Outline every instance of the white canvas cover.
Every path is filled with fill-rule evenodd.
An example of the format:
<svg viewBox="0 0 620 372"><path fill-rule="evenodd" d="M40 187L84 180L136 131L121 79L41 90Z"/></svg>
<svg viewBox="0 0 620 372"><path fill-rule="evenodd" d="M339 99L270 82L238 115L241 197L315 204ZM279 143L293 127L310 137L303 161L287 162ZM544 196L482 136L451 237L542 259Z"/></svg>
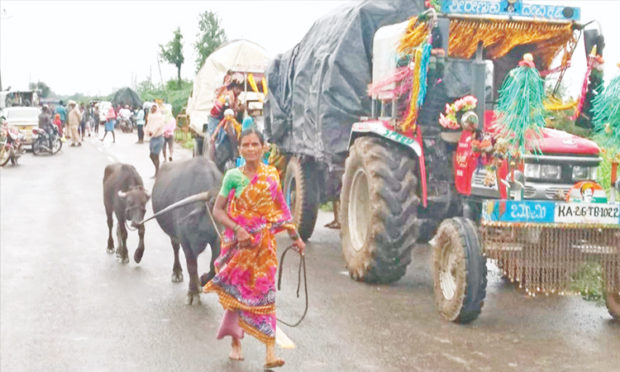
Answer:
<svg viewBox="0 0 620 372"><path fill-rule="evenodd" d="M262 76L270 60L265 49L252 41L241 39L225 43L208 57L196 76L194 81L192 94L189 98L186 111L190 118L190 126L197 134L202 132L203 124L207 123L210 111L215 99L215 90L222 85L226 73L229 69L235 72L256 73Z"/></svg>

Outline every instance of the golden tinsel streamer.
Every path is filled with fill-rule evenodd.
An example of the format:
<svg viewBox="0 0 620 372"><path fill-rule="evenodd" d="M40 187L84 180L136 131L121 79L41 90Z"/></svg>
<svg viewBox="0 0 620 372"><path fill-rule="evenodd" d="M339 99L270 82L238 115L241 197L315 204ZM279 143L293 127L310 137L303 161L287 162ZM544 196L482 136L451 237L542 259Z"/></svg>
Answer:
<svg viewBox="0 0 620 372"><path fill-rule="evenodd" d="M418 18L413 16L410 20L405 33L399 44L398 49L399 53L413 54L415 48L421 45L424 40L429 36L429 31L427 22L423 22L417 23Z"/></svg>
<svg viewBox="0 0 620 372"><path fill-rule="evenodd" d="M410 101L410 105L408 114L401 124L401 130L404 132L409 131L407 130L415 131L418 113L417 101L418 99L420 88L420 76L421 72L419 66L422 58L423 48L417 48L414 52L414 63L415 67L414 74L412 81L411 97Z"/></svg>
<svg viewBox="0 0 620 372"><path fill-rule="evenodd" d="M560 52L561 47L566 53L572 44L576 42L570 23L563 24L547 23L532 21L486 20L452 19L450 23L449 56L468 59L474 55L479 41L486 50L487 58L493 59L503 57L515 46L529 44L536 44L535 54L541 59L542 65L538 68L548 68L555 56Z"/></svg>

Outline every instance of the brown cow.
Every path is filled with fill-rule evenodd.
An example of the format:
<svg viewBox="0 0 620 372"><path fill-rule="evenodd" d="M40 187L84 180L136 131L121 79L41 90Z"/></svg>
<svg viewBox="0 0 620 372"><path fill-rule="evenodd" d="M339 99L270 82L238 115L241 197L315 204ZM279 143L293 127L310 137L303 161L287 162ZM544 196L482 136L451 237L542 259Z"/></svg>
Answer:
<svg viewBox="0 0 620 372"><path fill-rule="evenodd" d="M145 206L150 197L144 188L142 179L134 167L128 164L115 163L105 167L103 182L104 203L106 211L109 234L107 246L107 253L114 253L114 242L112 236L113 219L112 214L114 212L117 218L117 233L118 247L115 253L122 263L129 263L128 252L126 244L127 234L126 222L130 220L132 227L138 228L139 239L139 243L134 255L134 259L136 263L140 263L144 250L144 225L138 224L143 220L145 212Z"/></svg>

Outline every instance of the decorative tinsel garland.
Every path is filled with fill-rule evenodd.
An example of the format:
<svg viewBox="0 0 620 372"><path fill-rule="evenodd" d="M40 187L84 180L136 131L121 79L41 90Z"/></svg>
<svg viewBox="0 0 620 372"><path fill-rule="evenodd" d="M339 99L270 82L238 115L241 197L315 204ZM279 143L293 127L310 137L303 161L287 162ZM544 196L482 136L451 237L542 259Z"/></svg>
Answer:
<svg viewBox="0 0 620 372"><path fill-rule="evenodd" d="M597 133L598 138L604 146L609 147L620 153L620 75L612 79L609 84L602 93L593 100L594 124L594 128Z"/></svg>
<svg viewBox="0 0 620 372"><path fill-rule="evenodd" d="M572 24L555 24L532 21L490 20L451 19L450 23L449 56L468 59L474 55L479 42L482 42L488 59L500 58L505 55L517 45L536 44L536 56L540 59L542 68L548 68L555 56L563 49L566 53L576 41L573 35Z"/></svg>
<svg viewBox="0 0 620 372"><path fill-rule="evenodd" d="M414 64L413 68L415 69L413 77L411 93L409 101L410 103L409 107L401 124L401 130L404 132L415 131L417 123L417 117L419 112L419 108L423 104L426 93L427 86L426 77L431 50L431 45L425 41L424 44L415 50L414 59Z"/></svg>
<svg viewBox="0 0 620 372"><path fill-rule="evenodd" d="M532 56L528 52L520 63L518 67L511 70L504 81L500 90L497 110L499 114L499 131L496 137L505 139L512 151L522 155L528 152L530 147L534 153L541 153L540 149L539 140L542 135L542 130L545 126L543 101L544 93L543 81L534 65ZM530 146L526 146L526 139Z"/></svg>

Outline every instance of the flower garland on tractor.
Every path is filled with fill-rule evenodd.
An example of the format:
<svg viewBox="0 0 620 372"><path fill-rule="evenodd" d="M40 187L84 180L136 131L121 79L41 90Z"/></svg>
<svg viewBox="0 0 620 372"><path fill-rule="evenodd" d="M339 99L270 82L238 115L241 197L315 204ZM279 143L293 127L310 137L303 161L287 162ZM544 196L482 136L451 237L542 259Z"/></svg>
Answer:
<svg viewBox="0 0 620 372"><path fill-rule="evenodd" d="M446 104L445 115L440 113L439 123L443 128L451 130L457 130L461 129L461 125L458 120L461 115L469 111L473 111L476 107L477 103L477 99L474 96L468 95L457 100L451 104Z"/></svg>

